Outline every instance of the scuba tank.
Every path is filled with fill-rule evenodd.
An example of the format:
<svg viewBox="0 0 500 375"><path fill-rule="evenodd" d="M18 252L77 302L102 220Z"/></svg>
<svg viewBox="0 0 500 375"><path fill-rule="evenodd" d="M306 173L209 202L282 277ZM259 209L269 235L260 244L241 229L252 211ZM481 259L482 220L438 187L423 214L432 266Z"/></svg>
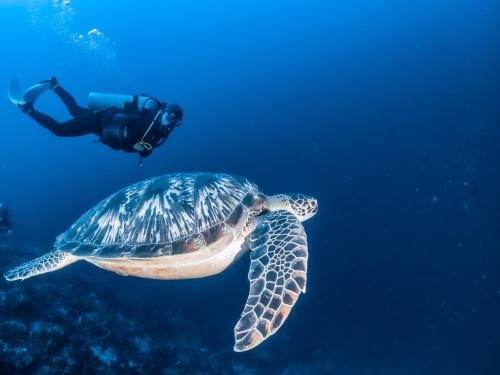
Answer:
<svg viewBox="0 0 500 375"><path fill-rule="evenodd" d="M153 111L158 111L160 108L160 102L155 98L145 95L136 95L116 94L108 93L90 92L88 99L88 108L93 111L97 111L109 108L114 107L127 112L141 112L142 110Z"/></svg>

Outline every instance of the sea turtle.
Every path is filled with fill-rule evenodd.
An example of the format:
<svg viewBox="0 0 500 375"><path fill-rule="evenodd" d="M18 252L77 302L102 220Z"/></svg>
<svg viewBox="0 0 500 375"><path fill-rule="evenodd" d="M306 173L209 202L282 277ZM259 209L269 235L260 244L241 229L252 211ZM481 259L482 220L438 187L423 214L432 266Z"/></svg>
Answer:
<svg viewBox="0 0 500 375"><path fill-rule="evenodd" d="M3 275L8 281L21 280L40 274L57 270L82 259L102 268L119 274L156 279L180 279L204 277L220 273L247 251L251 251L251 261L249 273L250 291L245 307L234 330L236 352L251 349L276 332L283 323L299 296L306 288L308 248L305 232L301 222L310 218L317 212L317 201L313 198L298 194L266 196L260 192L256 185L245 178L232 175L208 173L169 174L149 179L129 186L110 196L85 213L65 232L56 239L53 251L10 270Z"/></svg>

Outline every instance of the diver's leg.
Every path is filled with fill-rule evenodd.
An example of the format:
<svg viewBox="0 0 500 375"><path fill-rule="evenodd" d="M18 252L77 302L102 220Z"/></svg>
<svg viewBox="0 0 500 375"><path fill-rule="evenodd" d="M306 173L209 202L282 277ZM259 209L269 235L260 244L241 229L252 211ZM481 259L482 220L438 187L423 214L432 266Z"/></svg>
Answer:
<svg viewBox="0 0 500 375"><path fill-rule="evenodd" d="M92 134L99 134L98 126L99 122L97 116L86 115L80 116L68 121L61 123L47 115L33 109L27 113L32 118L45 128L47 129L57 136L64 137L68 137Z"/></svg>
<svg viewBox="0 0 500 375"><path fill-rule="evenodd" d="M79 105L71 94L70 94L63 88L57 83L53 88L54 91L62 101L68 109L70 113L73 117L77 117L87 113L90 110L86 108Z"/></svg>

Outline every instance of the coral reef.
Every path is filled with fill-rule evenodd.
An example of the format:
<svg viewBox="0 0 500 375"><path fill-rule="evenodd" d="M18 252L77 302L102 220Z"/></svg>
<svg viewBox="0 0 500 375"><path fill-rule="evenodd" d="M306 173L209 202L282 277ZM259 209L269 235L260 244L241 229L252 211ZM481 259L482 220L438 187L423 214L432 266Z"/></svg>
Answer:
<svg viewBox="0 0 500 375"><path fill-rule="evenodd" d="M55 273L21 282L9 283L2 279L0 283L0 373L72 374L77 373L93 374L97 373L116 374L132 373L181 374L185 373L196 374L216 373L220 374L255 373L252 369L237 360L227 360L227 356L231 356L231 341L222 348L208 348L208 344L201 342L188 322L177 316L165 313L160 321L134 319L120 310L128 310L123 306L119 306L109 298L113 286L98 286L77 273L68 272L60 274ZM36 248L20 250L14 246L2 245L0 249L0 268L2 272L12 266L40 253Z"/></svg>

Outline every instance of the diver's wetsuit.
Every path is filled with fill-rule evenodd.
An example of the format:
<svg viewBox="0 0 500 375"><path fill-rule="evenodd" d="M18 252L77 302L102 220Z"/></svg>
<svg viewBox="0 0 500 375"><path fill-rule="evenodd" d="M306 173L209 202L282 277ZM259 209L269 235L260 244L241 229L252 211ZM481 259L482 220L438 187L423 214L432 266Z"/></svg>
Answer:
<svg viewBox="0 0 500 375"><path fill-rule="evenodd" d="M49 116L34 109L28 113L34 120L57 136L69 137L93 134L99 136L104 143L115 149L130 152L138 152L133 146L143 138L155 117L156 113L145 110L134 112L126 112L114 107L96 111L80 106L72 96L58 84L53 90L62 101L68 109L73 119L61 123ZM154 147L163 143L171 131L156 123L147 134L146 141ZM139 153L144 157L151 155L152 149L145 149Z"/></svg>
<svg viewBox="0 0 500 375"><path fill-rule="evenodd" d="M103 128L102 119L102 113L92 111L85 107L81 107L71 95L59 85L54 90L54 91L66 106L70 113L73 119L60 123L51 117L34 109L29 112L29 116L31 117L41 125L53 133L58 136L65 137L79 136L91 134L97 135L101 137Z"/></svg>

